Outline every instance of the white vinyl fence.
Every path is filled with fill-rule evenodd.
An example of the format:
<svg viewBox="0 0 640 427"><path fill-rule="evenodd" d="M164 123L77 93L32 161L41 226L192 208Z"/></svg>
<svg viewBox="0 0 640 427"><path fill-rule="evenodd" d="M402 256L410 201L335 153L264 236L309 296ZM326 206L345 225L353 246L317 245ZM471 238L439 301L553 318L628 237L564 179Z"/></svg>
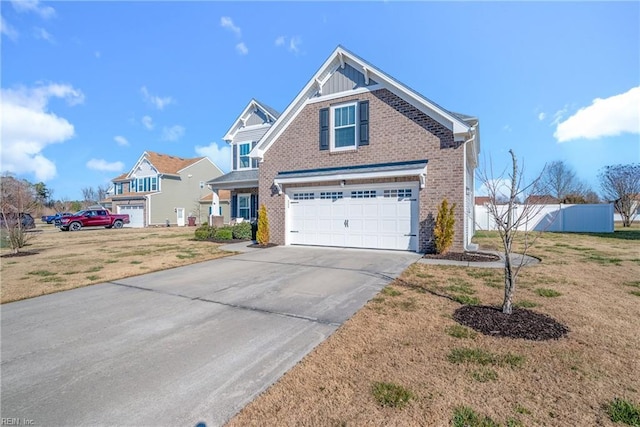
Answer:
<svg viewBox="0 0 640 427"><path fill-rule="evenodd" d="M613 204L552 204L550 205L540 205L539 209L534 209L536 214L531 217L528 222L522 224L517 230L523 231L527 230L561 232L614 232L614 209ZM496 225L486 206L475 205L475 216L476 230L497 230ZM523 207L515 205L514 214L518 216L518 210ZM502 213L506 211L507 205L498 206Z"/></svg>

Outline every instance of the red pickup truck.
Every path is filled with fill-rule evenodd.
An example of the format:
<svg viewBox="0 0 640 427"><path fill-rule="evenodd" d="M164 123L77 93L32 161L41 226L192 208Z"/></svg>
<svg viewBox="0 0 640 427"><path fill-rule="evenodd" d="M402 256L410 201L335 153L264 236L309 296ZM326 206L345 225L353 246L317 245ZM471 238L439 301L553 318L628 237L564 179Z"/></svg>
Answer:
<svg viewBox="0 0 640 427"><path fill-rule="evenodd" d="M77 231L84 227L122 228L124 224L129 224L130 220L128 214L112 214L106 209L89 209L80 211L70 216L66 216L56 220L56 225L63 231Z"/></svg>

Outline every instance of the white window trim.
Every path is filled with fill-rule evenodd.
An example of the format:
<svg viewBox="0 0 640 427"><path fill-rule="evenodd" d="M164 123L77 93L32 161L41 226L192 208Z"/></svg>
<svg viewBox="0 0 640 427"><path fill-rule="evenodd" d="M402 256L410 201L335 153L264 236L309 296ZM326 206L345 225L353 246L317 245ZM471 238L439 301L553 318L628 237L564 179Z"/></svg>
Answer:
<svg viewBox="0 0 640 427"><path fill-rule="evenodd" d="M244 141L236 143L237 147L237 159L236 170L246 170L253 169L252 166L252 160L250 156L248 155L250 154L253 147L252 146L252 141ZM247 145L249 146L249 150L246 156L249 159L249 166L247 167L241 167L241 160L240 147L243 145Z"/></svg>
<svg viewBox="0 0 640 427"><path fill-rule="evenodd" d="M330 152L352 151L356 150L358 147L359 128L358 123L359 123L358 104L357 100L352 102L349 102L330 106L330 112L329 110L330 118L329 128L330 132ZM335 147L335 109L349 107L350 106L354 106L354 145L350 146L340 147Z"/></svg>
<svg viewBox="0 0 640 427"><path fill-rule="evenodd" d="M246 208L241 208L244 209L249 209L248 218L249 220L251 217L251 194L249 193L241 193L236 196L238 196L236 210L237 210L236 214L236 218L243 217L240 213L240 208L241 210L240 203L240 198L245 197L248 199L248 207Z"/></svg>

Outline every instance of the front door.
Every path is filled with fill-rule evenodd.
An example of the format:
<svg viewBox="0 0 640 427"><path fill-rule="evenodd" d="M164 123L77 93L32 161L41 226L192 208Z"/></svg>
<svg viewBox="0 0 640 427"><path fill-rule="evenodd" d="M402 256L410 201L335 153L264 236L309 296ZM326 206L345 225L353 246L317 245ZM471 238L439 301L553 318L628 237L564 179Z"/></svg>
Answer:
<svg viewBox="0 0 640 427"><path fill-rule="evenodd" d="M176 208L177 221L177 225L180 226L185 226L185 209L183 208Z"/></svg>

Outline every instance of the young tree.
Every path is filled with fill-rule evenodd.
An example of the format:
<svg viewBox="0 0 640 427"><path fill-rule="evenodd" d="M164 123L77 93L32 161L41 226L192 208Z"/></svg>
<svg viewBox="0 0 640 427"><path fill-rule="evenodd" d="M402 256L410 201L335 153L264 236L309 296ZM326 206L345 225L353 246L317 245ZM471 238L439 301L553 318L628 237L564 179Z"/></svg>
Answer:
<svg viewBox="0 0 640 427"><path fill-rule="evenodd" d="M32 184L25 180L19 180L8 174L4 174L0 179L0 215L2 218L2 230L6 237L10 246L14 253L18 253L27 243L34 234L28 233L22 221L20 214L33 212L37 205L37 198Z"/></svg>
<svg viewBox="0 0 640 427"><path fill-rule="evenodd" d="M256 239L259 245L267 245L270 239L268 218L267 217L267 212L266 207L263 203L260 207L258 215L258 226L256 234Z"/></svg>
<svg viewBox="0 0 640 427"><path fill-rule="evenodd" d="M439 206L435 224L434 232L436 251L439 254L447 253L453 244L455 219L454 215L455 203L449 207L447 199L445 197Z"/></svg>
<svg viewBox="0 0 640 427"><path fill-rule="evenodd" d="M502 312L506 314L512 314L513 299L516 288L516 282L520 269L524 265L526 253L536 239L539 234L533 235L533 231L528 229L526 225L541 209L543 205L536 205L528 202L528 195L539 191L540 175L527 185L524 184L524 168L519 168L514 150L509 150L512 165L510 173L505 176L506 170L499 175L495 177L491 164L478 171L478 178L488 192L489 200L487 207L490 217L495 221L502 245L504 257L504 298L502 308ZM520 255L519 260L512 255L516 238L521 232L523 236L522 243L518 249ZM506 180L509 187L505 196L504 192L504 184ZM502 204L497 201L501 198L506 198L506 203ZM518 204L518 199L523 200L522 204Z"/></svg>
<svg viewBox="0 0 640 427"><path fill-rule="evenodd" d="M600 182L603 199L613 202L615 210L621 215L623 222L623 227L630 227L638 213L640 201L640 163L634 164L606 166L602 169L599 175Z"/></svg>

